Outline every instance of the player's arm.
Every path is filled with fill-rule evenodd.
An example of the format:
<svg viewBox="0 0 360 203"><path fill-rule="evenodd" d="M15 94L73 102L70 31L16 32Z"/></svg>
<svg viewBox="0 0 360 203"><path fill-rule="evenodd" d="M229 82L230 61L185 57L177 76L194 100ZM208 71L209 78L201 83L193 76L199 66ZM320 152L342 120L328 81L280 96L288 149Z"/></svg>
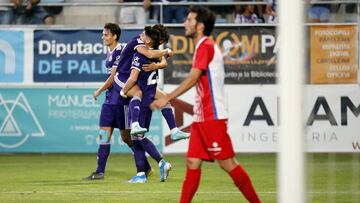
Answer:
<svg viewBox="0 0 360 203"><path fill-rule="evenodd" d="M125 84L120 93L121 96L126 98L128 96L126 96L130 89L136 85L140 71L140 70L136 68L132 68L130 75L128 79Z"/></svg>
<svg viewBox="0 0 360 203"><path fill-rule="evenodd" d="M159 69L163 69L167 67L168 64L166 59L164 56L160 58L160 62L158 63L154 63L156 62L149 64L144 64L143 66L143 70L147 72L152 71Z"/></svg>
<svg viewBox="0 0 360 203"><path fill-rule="evenodd" d="M137 48L136 46L136 51L143 55L147 57L147 58L154 59L160 58L164 56L171 57L173 54L172 50L168 48L160 50L154 50L150 49L145 46L138 46Z"/></svg>
<svg viewBox="0 0 360 203"><path fill-rule="evenodd" d="M114 77L116 73L116 67L114 67L111 69L111 73L110 75L101 87L100 87L95 91L93 93L93 97L96 101L97 99L97 97L105 90L109 88L112 84L114 80Z"/></svg>
<svg viewBox="0 0 360 203"><path fill-rule="evenodd" d="M202 70L198 68L192 68L187 78L174 90L170 93L166 95L158 100L156 100L151 104L151 108L153 109L156 108L160 108L164 106L171 100L181 95L187 91L197 83L202 73Z"/></svg>

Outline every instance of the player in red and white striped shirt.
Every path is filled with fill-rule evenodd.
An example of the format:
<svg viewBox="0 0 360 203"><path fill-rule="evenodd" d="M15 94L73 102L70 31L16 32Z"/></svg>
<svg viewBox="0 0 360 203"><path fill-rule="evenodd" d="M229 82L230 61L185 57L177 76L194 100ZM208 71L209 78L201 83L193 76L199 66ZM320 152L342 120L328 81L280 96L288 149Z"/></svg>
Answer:
<svg viewBox="0 0 360 203"><path fill-rule="evenodd" d="M196 84L196 91L194 111L194 121L191 128L189 145L189 149L187 153L187 170L185 179L183 184L180 202L185 203L191 202L200 182L201 170L202 161L212 161L217 160L220 167L230 175L236 185L250 203L256 203L260 202L255 190L249 177L245 170L241 167L234 157L235 156L231 140L227 132L227 111L224 92L224 64L221 52L213 40L208 37L211 33L214 27L215 15L206 8L196 7L191 9L184 23L186 36L192 38L196 44L196 48L193 60L193 65L189 75L176 89L163 98L152 103L152 108L159 108L163 106L172 99L176 98L191 88Z"/></svg>

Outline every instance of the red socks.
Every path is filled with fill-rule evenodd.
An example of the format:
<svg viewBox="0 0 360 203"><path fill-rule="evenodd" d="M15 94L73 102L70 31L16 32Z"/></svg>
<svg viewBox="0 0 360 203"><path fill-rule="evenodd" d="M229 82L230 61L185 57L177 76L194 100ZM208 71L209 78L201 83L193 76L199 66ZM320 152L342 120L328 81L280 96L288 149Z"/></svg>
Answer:
<svg viewBox="0 0 360 203"><path fill-rule="evenodd" d="M250 179L248 175L244 169L239 165L237 165L229 174L233 180L235 184L250 203L259 203L261 202L259 198L256 193L255 189L253 187ZM200 181L201 173L201 169L197 169L193 170L191 169L187 169L185 179L183 183L181 196L180 201L180 203L191 203L191 201L198 188Z"/></svg>
<svg viewBox="0 0 360 203"><path fill-rule="evenodd" d="M260 203L260 200L256 193L255 189L253 187L250 179L248 175L244 169L239 165L237 165L229 174L234 182L235 184L245 197L250 203Z"/></svg>
<svg viewBox="0 0 360 203"><path fill-rule="evenodd" d="M201 174L201 169L196 169L194 170L187 168L185 179L183 183L181 196L180 201L180 203L190 203L194 195L198 188L200 180Z"/></svg>

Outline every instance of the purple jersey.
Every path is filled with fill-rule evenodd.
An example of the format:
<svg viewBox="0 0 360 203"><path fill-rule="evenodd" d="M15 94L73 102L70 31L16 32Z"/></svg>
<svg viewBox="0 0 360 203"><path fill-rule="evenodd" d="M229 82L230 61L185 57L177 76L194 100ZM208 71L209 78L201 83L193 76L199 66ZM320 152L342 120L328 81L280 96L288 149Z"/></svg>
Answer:
<svg viewBox="0 0 360 203"><path fill-rule="evenodd" d="M120 60L120 56L122 51L122 47L119 43L114 49L114 50L111 51L108 49L106 60L105 66L107 75L108 74L109 76L111 73L112 68L117 68L118 65Z"/></svg>
<svg viewBox="0 0 360 203"><path fill-rule="evenodd" d="M128 41L128 42L124 48L120 56L120 59L119 64L117 68L117 76L116 76L121 82L125 83L130 75L131 69L130 71L133 56L137 51L136 52L137 47L141 46L145 46L143 41L141 40L139 36L137 36ZM120 81L116 80L115 80L117 84L121 87L122 87L122 84L117 83Z"/></svg>
<svg viewBox="0 0 360 203"><path fill-rule="evenodd" d="M120 56L122 51L122 46L119 44L118 44L113 51L108 51L106 61L106 71L108 75L109 76L110 76L112 68L117 68L120 60ZM126 104L126 101L124 104L124 100L120 97L118 93L114 88L115 88L114 85L112 85L107 89L104 104L110 104L115 105Z"/></svg>
<svg viewBox="0 0 360 203"><path fill-rule="evenodd" d="M150 60L146 57L140 53L136 52L133 56L131 65L131 69L136 69L140 71L137 83L142 92L143 96L142 103L143 106L150 105L151 103L155 98L156 91L158 78L158 72L157 70L149 72L144 71L141 67L145 64L149 64L153 62L157 62L159 60Z"/></svg>

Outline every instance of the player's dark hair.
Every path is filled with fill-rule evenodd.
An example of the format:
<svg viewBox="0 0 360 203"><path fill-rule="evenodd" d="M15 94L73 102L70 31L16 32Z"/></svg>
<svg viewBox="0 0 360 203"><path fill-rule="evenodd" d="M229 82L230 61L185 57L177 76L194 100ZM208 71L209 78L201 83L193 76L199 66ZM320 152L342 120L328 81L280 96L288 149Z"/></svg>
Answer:
<svg viewBox="0 0 360 203"><path fill-rule="evenodd" d="M160 44L160 32L158 30L154 29L150 26L146 26L144 29L146 35L151 38L153 47L154 49L158 49Z"/></svg>
<svg viewBox="0 0 360 203"><path fill-rule="evenodd" d="M213 30L216 18L213 12L208 9L204 7L200 7L196 6L197 7L192 7L189 9L189 13L196 13L196 21L200 23L203 23L205 28L204 31L204 35L206 36L210 36L210 35Z"/></svg>
<svg viewBox="0 0 360 203"><path fill-rule="evenodd" d="M156 24L152 26L152 28L158 30L160 33L160 41L164 41L162 42L167 43L169 40L170 36L168 31L166 27L162 24Z"/></svg>
<svg viewBox="0 0 360 203"><path fill-rule="evenodd" d="M118 24L112 23L107 23L104 25L104 29L105 29L109 30L112 35L116 35L116 37L117 35L116 40L119 41L121 34L121 30Z"/></svg>

